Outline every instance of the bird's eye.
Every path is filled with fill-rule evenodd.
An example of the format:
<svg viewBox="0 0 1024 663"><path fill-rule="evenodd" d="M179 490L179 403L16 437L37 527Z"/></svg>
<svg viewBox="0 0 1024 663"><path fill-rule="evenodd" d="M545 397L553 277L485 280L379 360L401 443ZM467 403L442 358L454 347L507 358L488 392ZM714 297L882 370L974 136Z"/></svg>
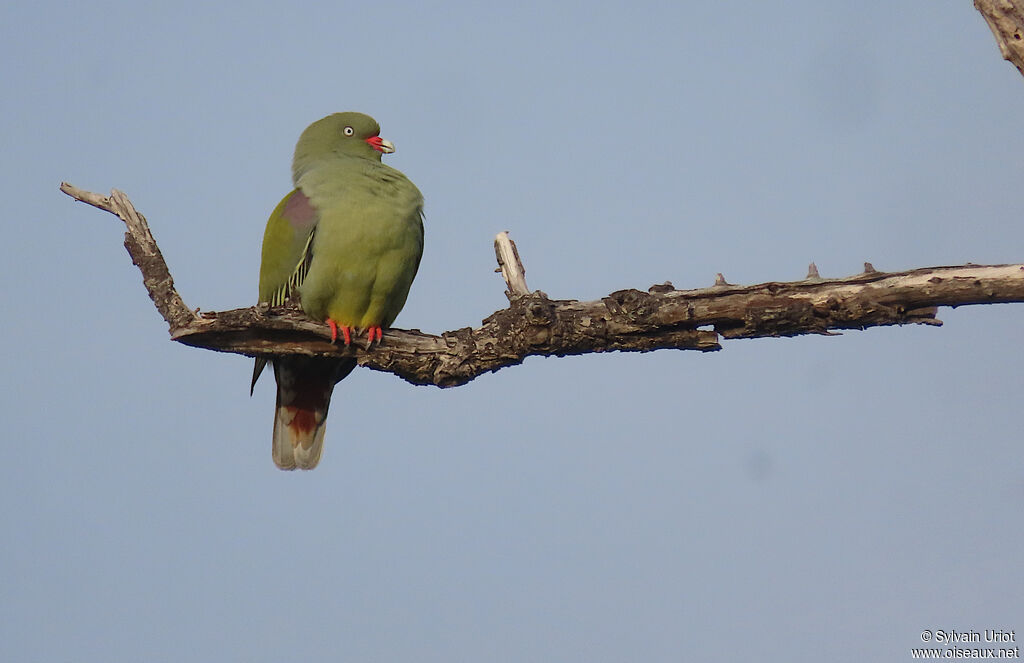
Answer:
<svg viewBox="0 0 1024 663"><path fill-rule="evenodd" d="M349 136L355 135L354 134L354 128L351 126L346 126L343 130L344 135Z"/></svg>

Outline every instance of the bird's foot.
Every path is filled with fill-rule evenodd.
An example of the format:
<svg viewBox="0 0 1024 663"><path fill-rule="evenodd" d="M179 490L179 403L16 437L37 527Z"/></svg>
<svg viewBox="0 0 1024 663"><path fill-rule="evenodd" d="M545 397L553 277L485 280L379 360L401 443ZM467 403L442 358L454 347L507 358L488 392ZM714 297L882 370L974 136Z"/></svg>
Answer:
<svg viewBox="0 0 1024 663"><path fill-rule="evenodd" d="M368 329L368 336L369 346L373 345L375 338L378 343L382 340L382 336L383 332L381 326L370 326Z"/></svg>
<svg viewBox="0 0 1024 663"><path fill-rule="evenodd" d="M351 327L342 325L340 326L332 319L328 317L327 323L331 330L332 336L332 344L337 341L339 328L341 330L345 347L351 344Z"/></svg>

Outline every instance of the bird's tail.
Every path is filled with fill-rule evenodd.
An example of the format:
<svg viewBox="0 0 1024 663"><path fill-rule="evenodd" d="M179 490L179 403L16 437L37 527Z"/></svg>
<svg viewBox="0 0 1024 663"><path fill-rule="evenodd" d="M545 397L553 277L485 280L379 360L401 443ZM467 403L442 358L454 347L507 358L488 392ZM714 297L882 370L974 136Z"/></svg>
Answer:
<svg viewBox="0 0 1024 663"><path fill-rule="evenodd" d="M277 398L273 436L273 460L280 469L313 469L318 464L322 451L327 414L334 385L350 373L355 366L355 359L330 359L294 356L276 358L272 361L277 385Z"/></svg>

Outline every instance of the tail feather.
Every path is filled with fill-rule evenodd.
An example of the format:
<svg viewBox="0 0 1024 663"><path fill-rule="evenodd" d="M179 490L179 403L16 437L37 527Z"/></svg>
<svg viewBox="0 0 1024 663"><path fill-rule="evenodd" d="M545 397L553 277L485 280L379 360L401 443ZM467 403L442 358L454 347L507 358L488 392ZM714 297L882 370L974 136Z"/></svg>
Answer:
<svg viewBox="0 0 1024 663"><path fill-rule="evenodd" d="M268 361L265 357L256 357L255 360L253 375L251 380L250 393L250 397L253 395L256 382L257 382Z"/></svg>
<svg viewBox="0 0 1024 663"><path fill-rule="evenodd" d="M272 361L277 385L277 394L272 449L274 462L281 469L313 469L318 464L322 451L327 414L334 385L350 373L355 366L355 359L329 359L293 356L276 358Z"/></svg>

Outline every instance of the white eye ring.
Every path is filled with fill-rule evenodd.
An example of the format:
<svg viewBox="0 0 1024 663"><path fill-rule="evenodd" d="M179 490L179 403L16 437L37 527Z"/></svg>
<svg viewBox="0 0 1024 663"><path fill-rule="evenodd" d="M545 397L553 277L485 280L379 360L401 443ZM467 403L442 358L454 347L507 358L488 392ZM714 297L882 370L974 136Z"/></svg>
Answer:
<svg viewBox="0 0 1024 663"><path fill-rule="evenodd" d="M354 135L354 131L353 127L349 126L346 126L343 130L344 135L349 136L350 136Z"/></svg>

